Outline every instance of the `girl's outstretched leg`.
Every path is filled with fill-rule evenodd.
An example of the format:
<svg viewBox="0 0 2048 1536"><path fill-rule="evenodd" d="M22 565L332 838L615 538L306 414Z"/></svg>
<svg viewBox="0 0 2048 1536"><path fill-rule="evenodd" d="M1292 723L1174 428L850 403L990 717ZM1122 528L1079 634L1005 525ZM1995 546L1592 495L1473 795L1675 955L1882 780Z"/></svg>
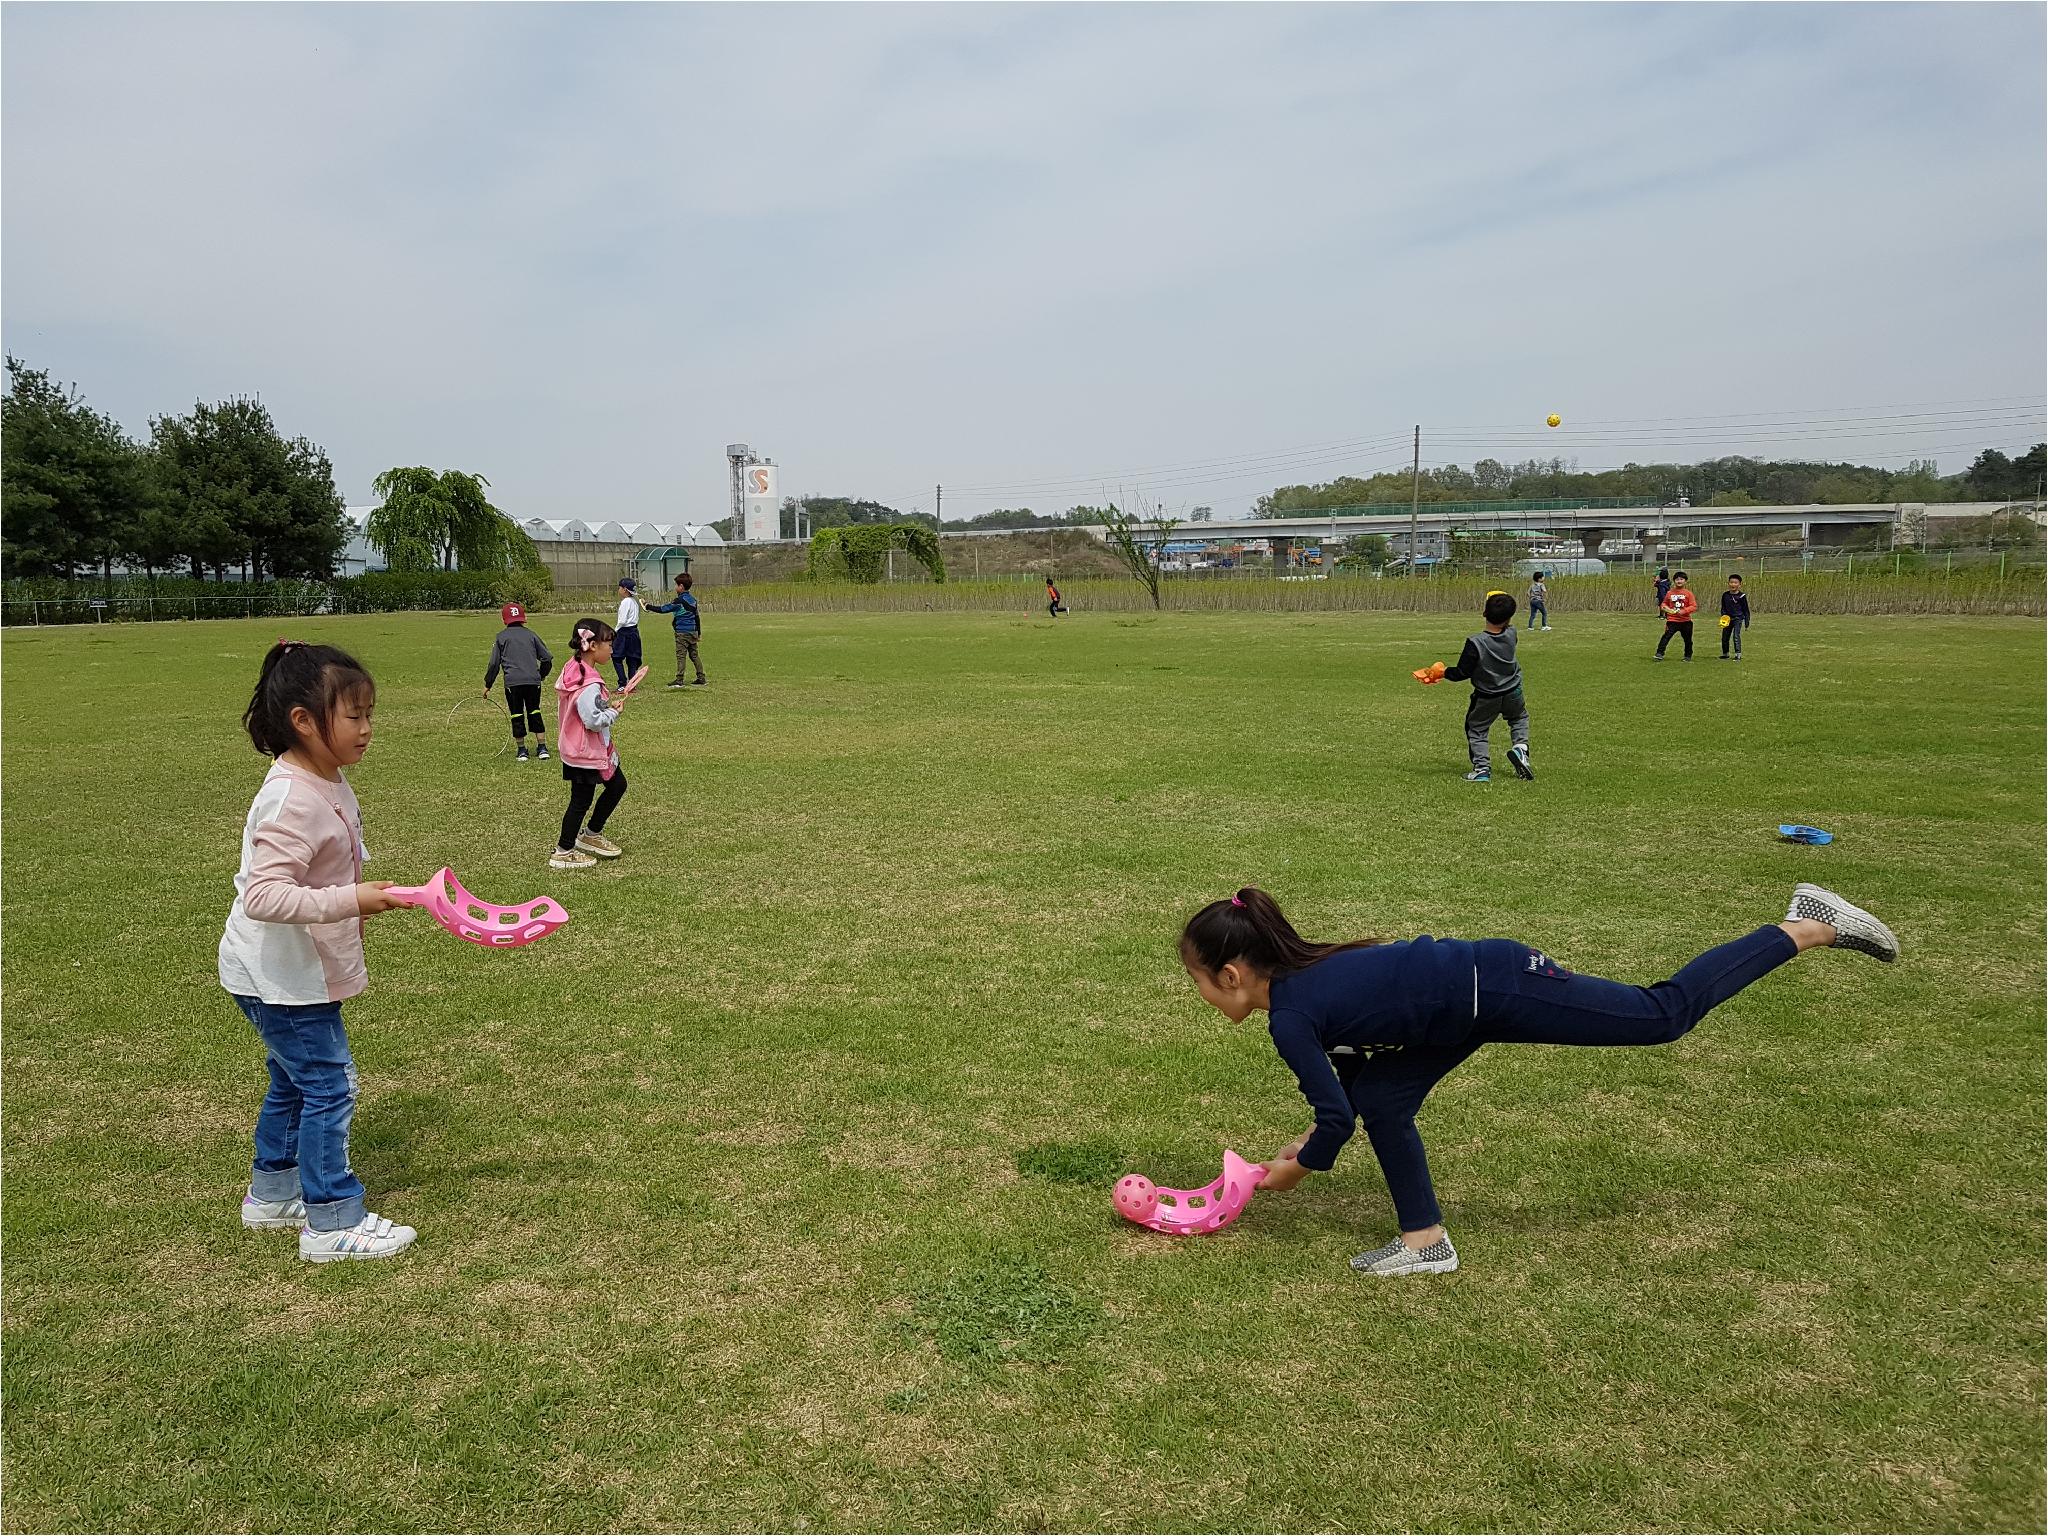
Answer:
<svg viewBox="0 0 2048 1536"><path fill-rule="evenodd" d="M1484 941L1478 1034L1482 1041L1595 1046L1651 1045L1674 1041L1695 1026L1706 1013L1808 948L1833 946L1857 950L1887 961L1897 957L1896 937L1875 917L1823 888L1800 885L1785 922L1764 927L1698 956L1667 981L1640 987L1572 973L1539 952L1504 941ZM1512 974L1504 975L1504 959L1513 961Z"/></svg>

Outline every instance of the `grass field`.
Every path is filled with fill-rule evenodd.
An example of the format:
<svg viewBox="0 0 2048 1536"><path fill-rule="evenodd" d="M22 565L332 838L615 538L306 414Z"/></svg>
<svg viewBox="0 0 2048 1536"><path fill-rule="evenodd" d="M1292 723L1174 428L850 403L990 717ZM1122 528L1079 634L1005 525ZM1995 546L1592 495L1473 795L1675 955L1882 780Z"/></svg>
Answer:
<svg viewBox="0 0 2048 1536"><path fill-rule="evenodd" d="M534 949L486 954L405 913L372 922L370 992L348 1010L365 1086L353 1151L375 1208L422 1231L400 1261L313 1268L237 1223L261 1053L213 975L242 819L262 769L236 724L275 621L9 632L4 643L6 1529L2004 1529L2043 1528L2043 649L2035 620L1762 618L1743 664L1648 662L1655 622L1571 615L1523 643L1538 781L1463 784L1459 688L1419 689L1408 670L1456 652L1462 620L1401 614L711 616L708 687L638 701L617 733L633 788L610 828L628 856L586 875L544 868L565 788L549 767L512 764L498 707L471 702L495 622L447 615L293 621L292 634L350 646L380 678L377 742L356 774L377 875L411 882L447 862L488 899L558 895L574 920ZM1367 1146L1211 1239L1158 1238L1114 1218L1108 1186L1127 1169L1176 1185L1212 1178L1224 1144L1262 1158L1307 1122L1258 1018L1233 1029L1198 1001L1172 949L1186 914L1245 881L1272 888L1311 938L1426 932L1522 937L1580 968L1646 981L1763 920L1803 877L1834 883L1900 930L1901 965L1822 951L1763 981L1673 1047L1616 1052L1490 1047L1443 1084L1423 1117L1461 1273L1365 1283L1344 1262L1394 1225ZM1832 848L1778 843L1781 820L1829 827Z"/></svg>

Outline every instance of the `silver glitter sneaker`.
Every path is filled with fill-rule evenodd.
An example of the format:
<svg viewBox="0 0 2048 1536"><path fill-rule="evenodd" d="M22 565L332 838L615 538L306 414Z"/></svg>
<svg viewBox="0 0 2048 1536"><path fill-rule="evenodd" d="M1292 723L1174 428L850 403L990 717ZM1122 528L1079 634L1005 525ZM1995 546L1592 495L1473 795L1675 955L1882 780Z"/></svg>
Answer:
<svg viewBox="0 0 2048 1536"><path fill-rule="evenodd" d="M1831 891L1810 883L1796 884L1786 921L1813 920L1831 925L1838 931L1833 946L1870 955L1884 963L1894 962L1899 956L1899 943L1892 931L1871 914Z"/></svg>
<svg viewBox="0 0 2048 1536"><path fill-rule="evenodd" d="M1457 1270L1459 1261L1447 1234L1428 1247L1419 1251L1410 1248L1398 1237L1381 1248L1355 1256L1350 1261L1351 1267L1359 1273L1382 1276L1428 1273L1447 1273Z"/></svg>

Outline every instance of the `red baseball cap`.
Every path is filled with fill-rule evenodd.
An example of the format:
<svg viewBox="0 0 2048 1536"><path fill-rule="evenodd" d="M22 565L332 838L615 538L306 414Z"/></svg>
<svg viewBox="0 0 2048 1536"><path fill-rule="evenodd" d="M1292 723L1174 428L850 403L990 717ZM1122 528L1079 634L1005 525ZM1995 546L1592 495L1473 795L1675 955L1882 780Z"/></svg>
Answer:
<svg viewBox="0 0 2048 1536"><path fill-rule="evenodd" d="M525 611L522 606L514 602L505 604L501 611L501 619L507 625L523 623L526 616Z"/></svg>

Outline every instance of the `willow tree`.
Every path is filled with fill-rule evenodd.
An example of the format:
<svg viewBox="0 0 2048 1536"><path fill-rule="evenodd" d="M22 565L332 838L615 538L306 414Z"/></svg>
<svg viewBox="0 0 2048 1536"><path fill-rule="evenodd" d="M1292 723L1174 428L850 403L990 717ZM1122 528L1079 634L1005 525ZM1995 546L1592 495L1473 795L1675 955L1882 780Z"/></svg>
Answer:
<svg viewBox="0 0 2048 1536"><path fill-rule="evenodd" d="M363 537L382 552L393 571L468 570L537 570L543 567L534 544L525 531L487 500L485 477L454 470L437 472L424 467L387 469L372 484L382 503L367 519Z"/></svg>
<svg viewBox="0 0 2048 1536"><path fill-rule="evenodd" d="M916 524L852 524L820 529L812 537L807 568L813 576L825 579L845 579L868 584L881 582L887 555L891 549L902 549L922 565L935 582L945 582L946 574L938 539L932 529Z"/></svg>

